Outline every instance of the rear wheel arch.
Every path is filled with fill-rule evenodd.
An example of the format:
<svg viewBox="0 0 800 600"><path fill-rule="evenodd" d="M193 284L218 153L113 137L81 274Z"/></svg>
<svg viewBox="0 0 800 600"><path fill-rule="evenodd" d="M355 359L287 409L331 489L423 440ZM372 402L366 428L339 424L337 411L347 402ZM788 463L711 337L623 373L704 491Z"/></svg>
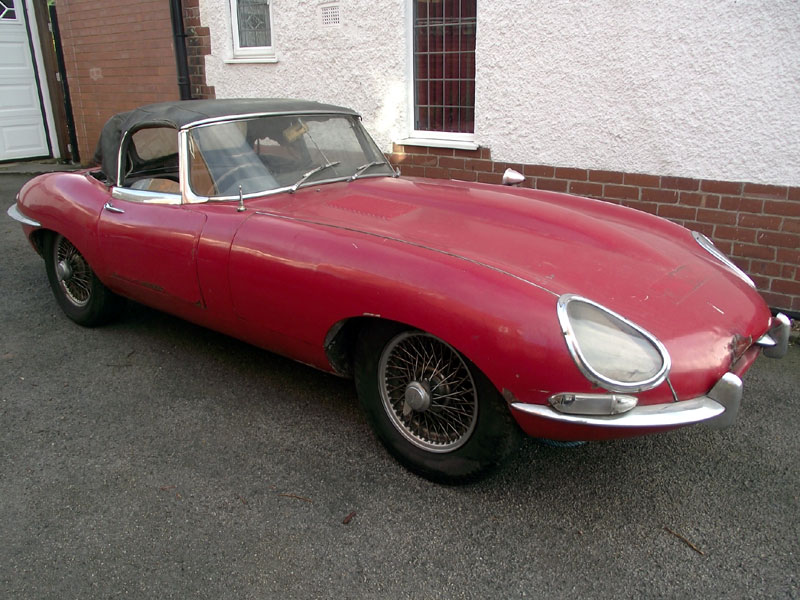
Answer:
<svg viewBox="0 0 800 600"><path fill-rule="evenodd" d="M34 231L30 234L29 239L36 252L38 253L40 257L44 258L44 250L45 242L47 237L56 235L56 232L45 228L41 228Z"/></svg>
<svg viewBox="0 0 800 600"><path fill-rule="evenodd" d="M78 324L89 327L105 324L119 315L123 305L123 299L115 294L103 284L79 249L64 235L52 231L47 235L42 234L40 240L48 279L53 293L59 305L66 316Z"/></svg>

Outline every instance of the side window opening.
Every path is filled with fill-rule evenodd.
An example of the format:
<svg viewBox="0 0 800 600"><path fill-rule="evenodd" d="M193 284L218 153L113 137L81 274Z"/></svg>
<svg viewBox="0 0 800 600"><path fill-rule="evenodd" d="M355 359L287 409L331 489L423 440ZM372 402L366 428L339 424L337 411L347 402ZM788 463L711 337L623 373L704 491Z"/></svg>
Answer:
<svg viewBox="0 0 800 600"><path fill-rule="evenodd" d="M125 154L125 174L123 186L133 189L175 194L180 193L179 182L178 151L178 131L171 127L150 127L137 130L130 137Z"/></svg>

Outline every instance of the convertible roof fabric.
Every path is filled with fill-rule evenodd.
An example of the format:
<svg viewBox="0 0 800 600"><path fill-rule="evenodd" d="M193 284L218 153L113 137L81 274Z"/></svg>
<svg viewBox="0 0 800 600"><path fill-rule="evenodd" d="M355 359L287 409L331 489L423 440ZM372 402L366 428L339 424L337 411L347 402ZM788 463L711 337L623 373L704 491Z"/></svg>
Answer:
<svg viewBox="0 0 800 600"><path fill-rule="evenodd" d="M93 160L95 164L100 165L107 180L116 182L118 174L118 157L121 140L126 132L148 126L165 126L179 129L209 119L261 114L335 113L357 115L352 109L310 101L290 99L259 99L243 98L234 99L190 100L159 103L144 106L131 111L117 114L110 118L103 127Z"/></svg>

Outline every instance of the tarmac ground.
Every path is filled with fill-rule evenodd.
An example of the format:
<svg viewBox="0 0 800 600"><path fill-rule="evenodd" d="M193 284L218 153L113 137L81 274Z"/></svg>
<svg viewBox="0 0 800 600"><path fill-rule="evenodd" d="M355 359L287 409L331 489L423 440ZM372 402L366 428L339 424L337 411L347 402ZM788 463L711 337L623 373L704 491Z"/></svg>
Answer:
<svg viewBox="0 0 800 600"><path fill-rule="evenodd" d="M50 292L42 262L5 211L29 173L16 175L0 172L0 277L4 298L0 310L0 598L353 598L800 598L800 347L792 346L784 360L759 359L745 379L745 399L736 425L720 432L697 427L649 437L590 444L571 449L549 448L529 439L503 470L480 483L458 487L440 486L416 477L391 459L372 435L359 410L352 384L140 305L130 304L118 322L98 329L82 329L63 316Z"/></svg>

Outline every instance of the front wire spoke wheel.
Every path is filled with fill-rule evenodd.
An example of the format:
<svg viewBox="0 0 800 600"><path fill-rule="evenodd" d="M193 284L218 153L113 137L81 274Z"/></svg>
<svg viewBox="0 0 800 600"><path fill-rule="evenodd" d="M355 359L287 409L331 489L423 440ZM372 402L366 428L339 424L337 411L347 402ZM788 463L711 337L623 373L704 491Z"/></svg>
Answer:
<svg viewBox="0 0 800 600"><path fill-rule="evenodd" d="M383 407L391 422L404 438L420 449L436 453L452 452L467 443L475 429L478 418L478 390L469 368L459 353L446 343L427 333L416 331L405 331L394 337L383 350L378 366L379 390Z"/></svg>
<svg viewBox="0 0 800 600"><path fill-rule="evenodd" d="M92 271L85 259L68 239L61 235L55 247L55 260L57 277L61 288L66 298L77 307L85 307L91 299Z"/></svg>

